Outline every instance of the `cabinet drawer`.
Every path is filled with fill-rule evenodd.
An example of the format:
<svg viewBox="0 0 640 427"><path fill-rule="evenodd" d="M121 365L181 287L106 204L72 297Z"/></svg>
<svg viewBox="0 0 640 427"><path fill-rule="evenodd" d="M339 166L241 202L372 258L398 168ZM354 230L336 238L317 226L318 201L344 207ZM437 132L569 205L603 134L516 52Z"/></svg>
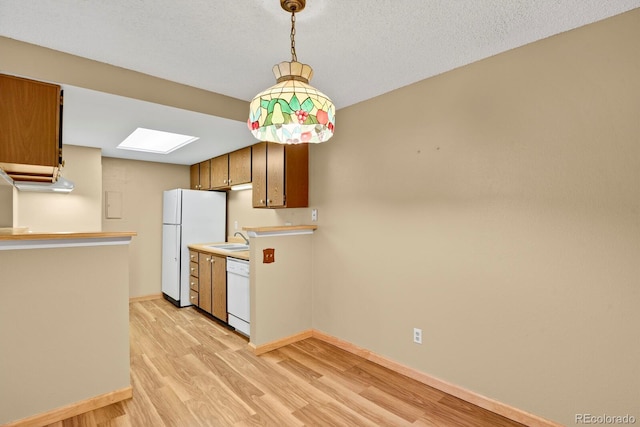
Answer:
<svg viewBox="0 0 640 427"><path fill-rule="evenodd" d="M193 291L198 292L199 290L199 278L194 276L190 276L190 289Z"/></svg>
<svg viewBox="0 0 640 427"><path fill-rule="evenodd" d="M190 261L193 262L197 263L198 261L198 252L196 252L192 250L189 251L190 257Z"/></svg>
<svg viewBox="0 0 640 427"><path fill-rule="evenodd" d="M196 277L198 277L198 263L194 262L190 262L190 275Z"/></svg>
<svg viewBox="0 0 640 427"><path fill-rule="evenodd" d="M190 292L190 300L191 304L198 306L199 304L199 293L192 290Z"/></svg>

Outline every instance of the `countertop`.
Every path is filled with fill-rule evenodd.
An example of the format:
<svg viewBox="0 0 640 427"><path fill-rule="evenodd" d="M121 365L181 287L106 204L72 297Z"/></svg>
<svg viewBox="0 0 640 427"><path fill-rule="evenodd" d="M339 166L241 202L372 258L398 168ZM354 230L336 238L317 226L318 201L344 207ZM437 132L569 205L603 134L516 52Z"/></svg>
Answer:
<svg viewBox="0 0 640 427"><path fill-rule="evenodd" d="M223 249L213 248L209 247L209 245L216 245L226 243L238 243L230 241L231 242L214 242L208 243L190 244L188 245L189 249L205 252L223 256L249 260L249 251L228 251Z"/></svg>
<svg viewBox="0 0 640 427"><path fill-rule="evenodd" d="M20 228L15 229L9 228L2 228L0 231L0 241L33 240L63 240L86 239L119 238L136 236L137 232L30 232Z"/></svg>
<svg viewBox="0 0 640 427"><path fill-rule="evenodd" d="M262 233L290 232L303 231L312 231L318 228L316 225L286 225L282 226L269 226L247 227L243 227L243 230L251 232Z"/></svg>
<svg viewBox="0 0 640 427"><path fill-rule="evenodd" d="M249 227L243 227L242 229L248 232L250 237L265 236L281 236L303 234L309 234L318 228L316 225L285 225L283 226L271 226ZM227 242L217 242L190 244L188 247L194 250L210 253L218 255L249 260L249 251L228 251L221 249L208 247L212 245L217 245L225 243L244 243L241 239L230 236Z"/></svg>

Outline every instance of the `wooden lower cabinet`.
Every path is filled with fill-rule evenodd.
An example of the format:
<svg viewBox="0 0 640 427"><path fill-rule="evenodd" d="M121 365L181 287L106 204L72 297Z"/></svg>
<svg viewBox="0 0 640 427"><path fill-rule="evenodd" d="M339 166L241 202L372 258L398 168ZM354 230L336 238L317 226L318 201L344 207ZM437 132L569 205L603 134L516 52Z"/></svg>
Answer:
<svg viewBox="0 0 640 427"><path fill-rule="evenodd" d="M227 323L226 272L226 257L203 252L199 252L198 255L198 289L199 308L221 320Z"/></svg>
<svg viewBox="0 0 640 427"><path fill-rule="evenodd" d="M199 280L198 276L199 272L198 263L199 259L199 255L196 251L190 250L190 279L189 277L190 285L190 303L198 307L199 303Z"/></svg>

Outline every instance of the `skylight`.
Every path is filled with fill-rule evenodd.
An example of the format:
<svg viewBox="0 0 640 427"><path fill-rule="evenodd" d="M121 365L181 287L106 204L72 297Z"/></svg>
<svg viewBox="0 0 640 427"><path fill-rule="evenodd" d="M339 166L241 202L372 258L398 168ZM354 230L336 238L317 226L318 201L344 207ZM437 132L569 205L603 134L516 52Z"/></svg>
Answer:
<svg viewBox="0 0 640 427"><path fill-rule="evenodd" d="M191 136L143 128L137 128L134 132L129 135L123 142L119 144L117 148L136 151L163 154L167 154L190 143L200 138Z"/></svg>

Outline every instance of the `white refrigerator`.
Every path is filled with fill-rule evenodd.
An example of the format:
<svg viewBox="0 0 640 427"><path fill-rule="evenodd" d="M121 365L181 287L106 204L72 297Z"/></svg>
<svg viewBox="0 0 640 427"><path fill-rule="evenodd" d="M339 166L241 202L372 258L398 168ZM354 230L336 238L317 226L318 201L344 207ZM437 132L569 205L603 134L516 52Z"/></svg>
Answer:
<svg viewBox="0 0 640 427"><path fill-rule="evenodd" d="M163 192L162 269L162 292L167 299L179 307L183 307L191 305L189 296L190 292L189 280L190 272L190 259L187 244L211 242L226 242L226 192L175 189Z"/></svg>

